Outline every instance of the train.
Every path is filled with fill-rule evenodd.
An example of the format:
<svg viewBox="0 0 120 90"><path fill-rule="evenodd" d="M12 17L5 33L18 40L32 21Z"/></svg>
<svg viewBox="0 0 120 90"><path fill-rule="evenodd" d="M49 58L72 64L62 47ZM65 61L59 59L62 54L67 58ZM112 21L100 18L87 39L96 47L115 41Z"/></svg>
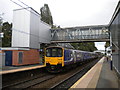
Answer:
<svg viewBox="0 0 120 90"><path fill-rule="evenodd" d="M59 46L49 46L51 47L47 47L45 50L45 66L48 72L60 72L64 67L68 67L69 65L69 67L76 64L81 63L92 60L93 59L98 58L98 56L95 52L91 52L78 50L70 49Z"/></svg>

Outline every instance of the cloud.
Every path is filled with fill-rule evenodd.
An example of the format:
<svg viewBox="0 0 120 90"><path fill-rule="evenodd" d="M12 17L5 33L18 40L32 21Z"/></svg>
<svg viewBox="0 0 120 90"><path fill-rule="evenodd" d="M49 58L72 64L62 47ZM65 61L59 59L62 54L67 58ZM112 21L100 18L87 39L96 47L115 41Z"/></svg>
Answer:
<svg viewBox="0 0 120 90"><path fill-rule="evenodd" d="M95 46L96 46L98 50L105 50L105 47L104 46L106 42L95 42Z"/></svg>

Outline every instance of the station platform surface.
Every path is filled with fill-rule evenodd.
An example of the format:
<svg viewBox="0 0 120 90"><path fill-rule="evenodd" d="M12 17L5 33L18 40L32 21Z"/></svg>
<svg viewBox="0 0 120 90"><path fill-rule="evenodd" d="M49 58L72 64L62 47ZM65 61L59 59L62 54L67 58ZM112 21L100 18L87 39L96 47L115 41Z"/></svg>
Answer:
<svg viewBox="0 0 120 90"><path fill-rule="evenodd" d="M22 71L35 69L45 67L45 65L41 64L33 64L35 65L31 65L19 66L4 66L0 68L0 75L5 74L18 72Z"/></svg>
<svg viewBox="0 0 120 90"><path fill-rule="evenodd" d="M119 81L117 76L114 70L111 70L110 65L110 60L107 61L105 57L104 57L95 65L82 77L71 87L70 88L69 90L77 88L97 88L95 89L99 88L97 89L102 88L106 88L107 90L107 88L111 89L112 88L116 89L120 89Z"/></svg>

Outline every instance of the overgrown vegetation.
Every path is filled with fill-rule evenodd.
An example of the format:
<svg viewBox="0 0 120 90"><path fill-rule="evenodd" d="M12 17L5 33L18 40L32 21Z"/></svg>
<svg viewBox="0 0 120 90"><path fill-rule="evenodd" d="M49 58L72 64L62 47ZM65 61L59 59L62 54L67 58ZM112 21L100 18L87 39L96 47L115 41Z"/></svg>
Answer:
<svg viewBox="0 0 120 90"><path fill-rule="evenodd" d="M49 8L48 4L44 4L44 6L40 9L41 15L41 20L45 22L50 25L53 25L53 19Z"/></svg>
<svg viewBox="0 0 120 90"><path fill-rule="evenodd" d="M105 45L106 48L110 46L110 42L106 42Z"/></svg>
<svg viewBox="0 0 120 90"><path fill-rule="evenodd" d="M12 30L12 24L7 23L9 22L4 22L2 26L2 32L4 33L4 37L2 39L2 47L11 47L11 42L12 32L11 28Z"/></svg>
<svg viewBox="0 0 120 90"><path fill-rule="evenodd" d="M90 43L87 42L85 43L71 43L71 44L75 49L80 50L93 52L94 51L98 49L96 48L94 42L88 42Z"/></svg>
<svg viewBox="0 0 120 90"><path fill-rule="evenodd" d="M53 24L53 20L51 12L49 8L48 4L44 4L44 6L40 8L41 18L41 20L52 26L51 28L56 29L56 28L60 28L61 27Z"/></svg>

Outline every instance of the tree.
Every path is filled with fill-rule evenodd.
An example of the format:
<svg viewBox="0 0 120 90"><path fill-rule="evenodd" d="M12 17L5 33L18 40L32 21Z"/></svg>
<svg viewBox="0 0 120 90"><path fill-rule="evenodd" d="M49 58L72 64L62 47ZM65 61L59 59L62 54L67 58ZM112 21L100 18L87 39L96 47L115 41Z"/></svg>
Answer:
<svg viewBox="0 0 120 90"><path fill-rule="evenodd" d="M0 34L2 32L2 28L3 20L2 16L5 14L3 13L1 14L0 15Z"/></svg>
<svg viewBox="0 0 120 90"><path fill-rule="evenodd" d="M2 31L2 20L0 16L0 34Z"/></svg>
<svg viewBox="0 0 120 90"><path fill-rule="evenodd" d="M11 28L12 30L12 24L10 24L7 22L5 22L4 24L3 22L2 31L4 33L4 37L2 39L2 47L11 47L11 42L12 32Z"/></svg>
<svg viewBox="0 0 120 90"><path fill-rule="evenodd" d="M106 42L105 45L106 48L110 46L110 42Z"/></svg>
<svg viewBox="0 0 120 90"><path fill-rule="evenodd" d="M44 4L44 6L40 9L41 15L41 20L47 23L48 24L53 26L53 21L52 17L48 4Z"/></svg>
<svg viewBox="0 0 120 90"><path fill-rule="evenodd" d="M0 47L2 47L2 39L1 35L2 31L2 18L0 14Z"/></svg>
<svg viewBox="0 0 120 90"><path fill-rule="evenodd" d="M71 44L75 49L80 50L93 52L94 51L98 49L96 48L94 42L88 42L90 43L86 42L88 43L71 43Z"/></svg>

